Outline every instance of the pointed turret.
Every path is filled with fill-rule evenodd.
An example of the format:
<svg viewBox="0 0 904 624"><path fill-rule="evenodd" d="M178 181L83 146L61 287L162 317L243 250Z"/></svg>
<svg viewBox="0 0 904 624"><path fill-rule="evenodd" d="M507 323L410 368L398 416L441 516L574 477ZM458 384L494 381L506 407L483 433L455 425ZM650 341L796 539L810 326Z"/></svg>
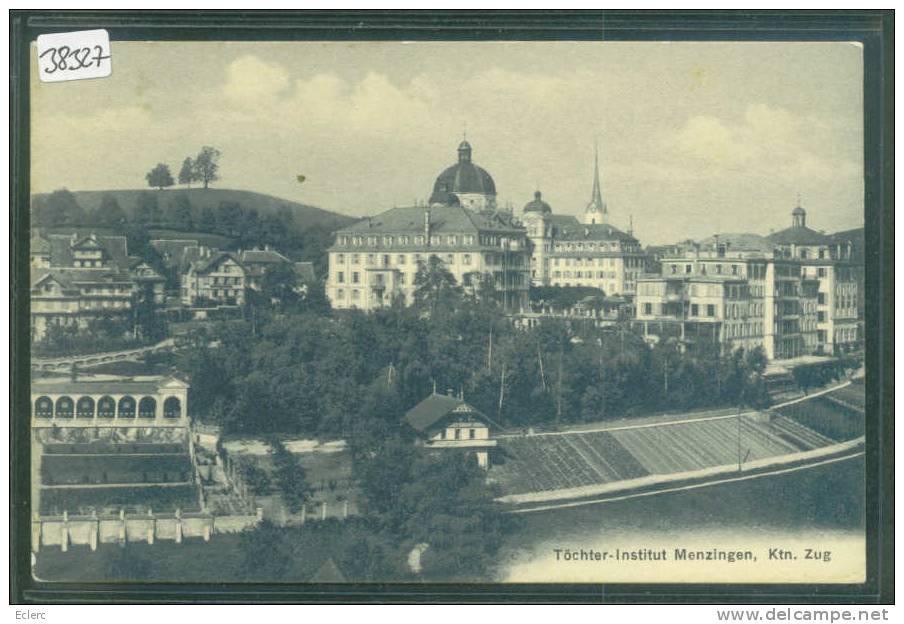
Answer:
<svg viewBox="0 0 904 624"><path fill-rule="evenodd" d="M586 208L584 216L584 224L591 224L604 223L608 222L608 212L606 203L602 199L599 171L598 154L598 148L595 144L594 155L594 175L591 201Z"/></svg>

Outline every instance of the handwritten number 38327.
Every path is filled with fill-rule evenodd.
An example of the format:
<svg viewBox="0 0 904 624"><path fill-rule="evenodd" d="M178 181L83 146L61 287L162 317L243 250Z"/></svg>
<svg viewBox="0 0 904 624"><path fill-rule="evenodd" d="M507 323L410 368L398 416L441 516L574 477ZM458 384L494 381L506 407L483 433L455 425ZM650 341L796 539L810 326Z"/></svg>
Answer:
<svg viewBox="0 0 904 624"><path fill-rule="evenodd" d="M41 59L50 54L50 65L44 68L45 74L52 74L59 70L78 70L96 65L100 67L103 61L109 59L110 55L104 55L103 47L99 45L91 47L72 48L68 46L52 47L40 54Z"/></svg>

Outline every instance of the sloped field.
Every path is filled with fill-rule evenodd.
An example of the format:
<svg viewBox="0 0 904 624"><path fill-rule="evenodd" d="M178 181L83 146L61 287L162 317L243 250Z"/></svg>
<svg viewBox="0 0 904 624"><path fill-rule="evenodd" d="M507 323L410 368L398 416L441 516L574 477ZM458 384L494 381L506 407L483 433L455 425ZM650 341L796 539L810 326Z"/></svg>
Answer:
<svg viewBox="0 0 904 624"><path fill-rule="evenodd" d="M740 431L735 417L588 432L499 438L501 464L491 467L490 477L498 483L506 495L545 491L609 483L651 475L687 472L737 463L739 459L747 462L819 448L833 444L834 440L812 430L795 420L779 415L771 420L748 417L742 418Z"/></svg>
<svg viewBox="0 0 904 624"><path fill-rule="evenodd" d="M823 395L778 408L774 412L826 438L839 442L850 440L865 434L865 390L863 385L855 383Z"/></svg>
<svg viewBox="0 0 904 624"><path fill-rule="evenodd" d="M515 437L500 440L501 452L500 464L492 468L491 477L497 480L508 493L551 490L616 481L644 476L648 472L607 432L593 432L568 435Z"/></svg>

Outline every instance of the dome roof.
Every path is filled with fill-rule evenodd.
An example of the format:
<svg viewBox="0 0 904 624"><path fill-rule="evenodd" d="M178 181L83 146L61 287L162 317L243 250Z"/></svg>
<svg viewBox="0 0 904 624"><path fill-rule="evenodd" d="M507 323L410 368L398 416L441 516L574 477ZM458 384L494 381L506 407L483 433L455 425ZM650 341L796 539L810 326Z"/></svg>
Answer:
<svg viewBox="0 0 904 624"><path fill-rule="evenodd" d="M534 195L534 200L526 204L523 209L524 213L533 212L539 212L545 214L550 214L552 211L551 206L546 202L542 200L542 195L540 191L536 191Z"/></svg>
<svg viewBox="0 0 904 624"><path fill-rule="evenodd" d="M792 214L793 216L797 216L806 215L806 211L800 206L798 205L793 209Z"/></svg>
<svg viewBox="0 0 904 624"><path fill-rule="evenodd" d="M468 141L462 141L458 148L458 163L444 170L436 179L429 203L457 204L458 200L452 194L463 193L471 193L489 195L496 195L495 184L491 176L482 168L473 164L471 160L472 149Z"/></svg>

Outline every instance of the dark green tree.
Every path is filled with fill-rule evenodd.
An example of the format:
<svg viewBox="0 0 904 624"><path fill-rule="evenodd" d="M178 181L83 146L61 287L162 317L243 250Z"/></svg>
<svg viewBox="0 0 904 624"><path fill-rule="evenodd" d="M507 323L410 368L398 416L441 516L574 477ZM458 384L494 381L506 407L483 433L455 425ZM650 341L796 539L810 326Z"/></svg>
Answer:
<svg viewBox="0 0 904 624"><path fill-rule="evenodd" d="M185 185L190 188L191 187L191 183L197 180L195 168L193 160L189 157L186 157L182 164L178 176L178 182Z"/></svg>
<svg viewBox="0 0 904 624"><path fill-rule="evenodd" d="M135 296L134 309L136 332L141 339L146 342L156 342L163 339L166 333L165 325L159 309L159 305L155 301L152 283L143 283L139 288Z"/></svg>
<svg viewBox="0 0 904 624"><path fill-rule="evenodd" d="M79 203L73 193L64 188L34 200L33 208L35 225L46 226L74 225L79 226L85 225L87 220L85 211Z"/></svg>
<svg viewBox="0 0 904 624"><path fill-rule="evenodd" d="M168 205L165 220L166 224L176 230L191 231L193 228L192 208L190 200L187 194L183 192L179 192Z"/></svg>
<svg viewBox="0 0 904 624"><path fill-rule="evenodd" d="M397 504L402 520L402 533L411 544L426 543L429 547L422 557L423 573L426 579L462 579L487 578L495 568L498 552L506 537L514 530L515 520L495 500L495 492L486 484L486 475L472 455L451 453L426 453L419 454L412 471L413 477L401 490Z"/></svg>
<svg viewBox="0 0 904 624"><path fill-rule="evenodd" d="M135 224L142 226L146 226L159 223L160 219L160 209L157 195L152 192L140 192L137 197L136 206L133 220Z"/></svg>
<svg viewBox="0 0 904 624"><path fill-rule="evenodd" d="M101 202L94 214L92 219L97 225L114 228L121 228L127 223L127 217L125 212L121 207L115 195L106 193L101 197Z"/></svg>
<svg viewBox="0 0 904 624"><path fill-rule="evenodd" d="M211 233L217 230L217 216L214 210L209 206L202 206L197 223L197 227L199 231Z"/></svg>
<svg viewBox="0 0 904 624"><path fill-rule="evenodd" d="M204 146L195 158L193 162L195 177L194 179L200 181L203 185L204 190L208 188L211 182L218 180L219 160L222 153L215 148L208 146Z"/></svg>
<svg viewBox="0 0 904 624"><path fill-rule="evenodd" d="M274 524L270 520L264 519L253 529L244 531L240 534L239 543L239 549L241 553L241 563L237 574L243 581L263 581L276 582L285 580L285 576L289 569L291 561L286 542L286 532Z"/></svg>
<svg viewBox="0 0 904 624"><path fill-rule="evenodd" d="M174 182L169 166L163 163L159 163L152 169L145 176L149 186L161 190L166 187L173 186Z"/></svg>
<svg viewBox="0 0 904 624"><path fill-rule="evenodd" d="M230 201L226 201L220 203L216 211L216 231L224 235L232 237L236 237L241 234L243 215L243 211L242 207L238 202Z"/></svg>
<svg viewBox="0 0 904 624"><path fill-rule="evenodd" d="M419 312L429 317L433 317L440 308L450 309L455 307L460 303L462 296L461 290L452 274L445 266L441 259L432 254L427 261L419 266L414 281L414 305Z"/></svg>
<svg viewBox="0 0 904 624"><path fill-rule="evenodd" d="M290 512L295 513L299 510L302 504L310 498L311 489L307 481L305 469L298 463L297 458L283 445L281 441L274 437L270 442L271 449L274 466L274 479L285 503Z"/></svg>

